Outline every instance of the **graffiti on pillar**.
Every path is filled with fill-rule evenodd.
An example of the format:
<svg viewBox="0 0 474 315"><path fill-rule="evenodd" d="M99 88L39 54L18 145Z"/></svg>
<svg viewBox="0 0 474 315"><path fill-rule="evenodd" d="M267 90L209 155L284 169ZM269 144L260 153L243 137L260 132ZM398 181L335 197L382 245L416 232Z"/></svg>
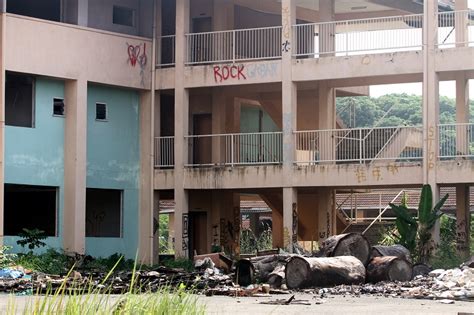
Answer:
<svg viewBox="0 0 474 315"><path fill-rule="evenodd" d="M284 6L283 8L282 6L282 29L283 39L290 39L290 31L291 27L290 22L290 10L288 6Z"/></svg>
<svg viewBox="0 0 474 315"><path fill-rule="evenodd" d="M292 205L292 242L293 244L297 242L298 230L298 220L297 205L298 204L294 203Z"/></svg>
<svg viewBox="0 0 474 315"><path fill-rule="evenodd" d="M188 214L183 214L182 217L182 249L183 251L187 251L189 248L189 232L188 234L189 228L189 219Z"/></svg>
<svg viewBox="0 0 474 315"><path fill-rule="evenodd" d="M141 83L143 87L145 85L144 80L145 72L148 59L147 55L146 54L146 43L143 43L143 47L142 49L142 44L136 45L132 45L127 43L128 61L132 67L134 67L138 64L140 68Z"/></svg>
<svg viewBox="0 0 474 315"><path fill-rule="evenodd" d="M392 163L391 163L387 165L387 171L393 175L397 174L399 170L399 168L396 164Z"/></svg>
<svg viewBox="0 0 474 315"><path fill-rule="evenodd" d="M326 238L326 232L319 232L319 239L321 240Z"/></svg>
<svg viewBox="0 0 474 315"><path fill-rule="evenodd" d="M290 40L285 40L282 44L282 52L289 52L291 49L291 45L289 41Z"/></svg>
<svg viewBox="0 0 474 315"><path fill-rule="evenodd" d="M433 169L435 165L435 152L434 148L435 142L435 129L433 126L429 126L428 131L428 169Z"/></svg>

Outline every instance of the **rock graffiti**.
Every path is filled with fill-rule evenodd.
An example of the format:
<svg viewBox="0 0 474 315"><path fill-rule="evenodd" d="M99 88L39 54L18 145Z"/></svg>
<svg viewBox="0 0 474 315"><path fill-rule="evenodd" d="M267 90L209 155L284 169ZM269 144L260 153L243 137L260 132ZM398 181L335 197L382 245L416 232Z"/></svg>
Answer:
<svg viewBox="0 0 474 315"><path fill-rule="evenodd" d="M212 68L213 74L214 79L216 83L220 83L225 82L231 80L238 80L236 81L251 79L264 79L276 77L278 74L278 63L259 63L246 65L244 64L217 65Z"/></svg>
<svg viewBox="0 0 474 315"><path fill-rule="evenodd" d="M247 78L243 71L244 71L245 67L244 65L224 65L222 66L214 66L213 69L215 82L221 82L226 81L229 79L246 80Z"/></svg>

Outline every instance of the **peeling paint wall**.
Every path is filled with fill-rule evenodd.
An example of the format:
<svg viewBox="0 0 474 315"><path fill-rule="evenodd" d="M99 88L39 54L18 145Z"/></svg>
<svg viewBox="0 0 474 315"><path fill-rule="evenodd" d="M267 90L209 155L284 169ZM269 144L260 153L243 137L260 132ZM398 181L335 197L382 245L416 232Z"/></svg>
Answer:
<svg viewBox="0 0 474 315"><path fill-rule="evenodd" d="M88 90L87 177L87 188L118 189L123 190L122 225L122 238L86 238L86 254L105 257L117 252L125 254L127 258L135 258L138 241L138 225L140 153L139 146L139 94L133 91L93 85L89 85ZM95 121L95 106L96 102L107 104L107 121Z"/></svg>
<svg viewBox="0 0 474 315"><path fill-rule="evenodd" d="M46 241L49 247L61 248L61 238L62 232L60 223L62 219L63 204L64 162L64 127L65 121L63 117L53 116L53 98L64 98L64 83L60 81L41 78L36 79L34 98L35 104L35 128L6 126L5 131L5 184L17 184L59 187L57 225L57 237L50 237ZM17 237L7 236L5 240L5 244L13 247L14 251L22 252L24 250L16 244ZM47 249L43 248L37 252ZM22 215L19 214L19 221Z"/></svg>

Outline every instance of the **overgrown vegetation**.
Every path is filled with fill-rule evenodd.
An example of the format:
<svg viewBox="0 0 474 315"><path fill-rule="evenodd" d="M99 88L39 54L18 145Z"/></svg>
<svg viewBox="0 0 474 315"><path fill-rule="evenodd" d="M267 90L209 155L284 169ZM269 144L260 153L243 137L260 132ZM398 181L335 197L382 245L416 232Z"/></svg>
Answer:
<svg viewBox="0 0 474 315"><path fill-rule="evenodd" d="M47 236L44 231L40 230L36 228L35 229L31 229L23 228L21 233L20 231L19 235L20 239L17 242L17 244L23 247L27 247L32 251L36 248L41 248L47 245L44 241L47 237Z"/></svg>
<svg viewBox="0 0 474 315"><path fill-rule="evenodd" d="M269 250L273 248L272 243L272 231L270 227L268 227L257 237L253 231L249 228L241 229L240 234L240 250L241 254L254 254L259 251Z"/></svg>
<svg viewBox="0 0 474 315"><path fill-rule="evenodd" d="M424 185L422 189L417 215L413 217L406 205L406 202L399 205L390 204L391 208L396 214L396 225L397 233L394 235L396 243L403 245L411 252L413 260L416 262L428 263L432 255L433 250L432 231L438 219L442 216L441 209L448 197L448 193L433 206L433 199L431 185Z"/></svg>
<svg viewBox="0 0 474 315"><path fill-rule="evenodd" d="M71 291L67 286L67 280L73 269L71 269L58 290L53 291L50 287L44 295L37 294L29 300L24 310L18 309L14 299L11 299L7 307L7 314L99 314L170 314L174 315L189 314L205 314L205 306L197 304L197 297L186 291L184 284L174 290L168 287L164 287L157 292L148 292L136 287L137 274L136 273L136 264L134 264L132 274L129 293L119 296L113 296L110 294L112 285L104 288L104 285L111 276L120 263L120 258L99 285L101 286L93 286L92 283L76 287Z"/></svg>

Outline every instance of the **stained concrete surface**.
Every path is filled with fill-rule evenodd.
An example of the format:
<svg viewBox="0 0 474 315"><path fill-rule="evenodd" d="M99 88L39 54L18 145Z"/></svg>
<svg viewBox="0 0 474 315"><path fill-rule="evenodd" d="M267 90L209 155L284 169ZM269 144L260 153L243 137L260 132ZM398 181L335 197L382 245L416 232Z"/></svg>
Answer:
<svg viewBox="0 0 474 315"><path fill-rule="evenodd" d="M442 304L439 301L367 296L357 297L332 296L321 299L311 294L296 294L294 299L301 300L306 300L312 305L269 305L261 304L262 301L271 301L279 299L287 299L292 295L273 295L269 297L238 297L219 296L207 297L202 295L198 296L198 302L205 305L207 310L206 314L223 314L227 315L234 314L256 315L275 314L302 314L306 315L313 314L349 314L353 315L364 314L376 314L380 315L397 314L408 314L412 315L421 314L425 315L440 314L446 315L453 314L453 315L471 313L474 315L474 302L469 302L457 301L453 304ZM12 298L14 299L17 313L23 314L22 310L31 298L24 296L17 296ZM6 314L12 296L6 295L0 295L0 314ZM322 302L322 304L315 304L318 302Z"/></svg>

